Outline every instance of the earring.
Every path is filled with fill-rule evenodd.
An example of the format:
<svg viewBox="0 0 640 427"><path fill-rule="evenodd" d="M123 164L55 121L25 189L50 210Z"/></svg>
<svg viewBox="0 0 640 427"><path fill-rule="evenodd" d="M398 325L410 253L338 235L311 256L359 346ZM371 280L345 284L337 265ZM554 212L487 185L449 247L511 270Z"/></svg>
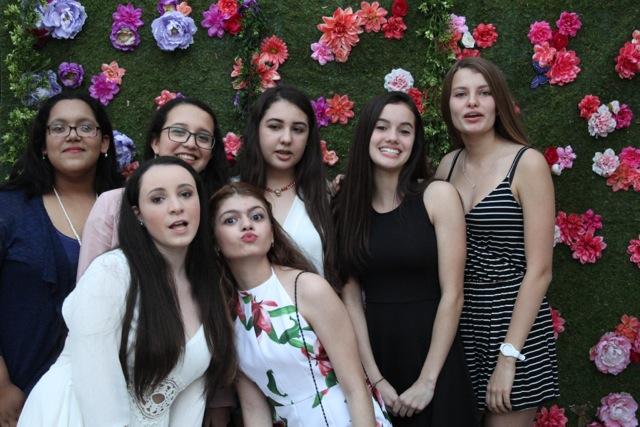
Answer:
<svg viewBox="0 0 640 427"><path fill-rule="evenodd" d="M104 154L104 158L108 158L108 154L106 151Z"/></svg>
<svg viewBox="0 0 640 427"><path fill-rule="evenodd" d="M138 221L141 227L144 227L144 223L142 219L139 218Z"/></svg>
<svg viewBox="0 0 640 427"><path fill-rule="evenodd" d="M46 160L47 158L46 153L43 152L42 155L42 160Z"/></svg>

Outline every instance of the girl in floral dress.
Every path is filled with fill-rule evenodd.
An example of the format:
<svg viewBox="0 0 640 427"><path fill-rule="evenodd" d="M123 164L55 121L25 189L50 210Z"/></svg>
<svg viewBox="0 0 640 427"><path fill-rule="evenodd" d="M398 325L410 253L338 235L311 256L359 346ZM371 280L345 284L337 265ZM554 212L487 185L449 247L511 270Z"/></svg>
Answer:
<svg viewBox="0 0 640 427"><path fill-rule="evenodd" d="M235 333L240 372L237 385L245 426L271 426L272 421L288 426L390 426L378 404L374 402L367 388L356 345L355 336L347 313L339 298L328 283L314 272L312 265L296 250L274 218L262 190L243 183L234 183L224 187L213 196L210 207L217 250L222 254L223 283L235 297Z"/></svg>

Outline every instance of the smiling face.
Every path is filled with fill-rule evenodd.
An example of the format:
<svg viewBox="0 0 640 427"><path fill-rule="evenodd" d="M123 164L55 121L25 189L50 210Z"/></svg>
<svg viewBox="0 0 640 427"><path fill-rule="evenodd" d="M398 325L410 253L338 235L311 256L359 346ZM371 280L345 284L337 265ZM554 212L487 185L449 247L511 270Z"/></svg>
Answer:
<svg viewBox="0 0 640 427"><path fill-rule="evenodd" d="M151 147L155 154L159 156L173 156L178 157L188 163L199 173L203 171L211 158L212 154L212 150L199 147L195 141L195 136L190 136L188 140L184 143L172 141L169 137L169 130L165 129L160 132L159 136L151 142ZM214 135L214 123L212 117L205 111L194 105L184 103L177 105L168 112L163 128L172 127L178 127L193 133L206 133L210 135Z"/></svg>
<svg viewBox="0 0 640 427"><path fill-rule="evenodd" d="M161 253L178 250L186 249L194 238L198 229L200 220L200 204L195 181L189 172L183 167L176 165L156 165L148 169L141 178L138 204L136 214L148 231Z"/></svg>
<svg viewBox="0 0 640 427"><path fill-rule="evenodd" d="M229 197L222 202L214 215L214 233L217 244L225 258L229 261L251 257L257 257L266 256L273 241L273 233L267 209L260 200L250 196L243 196L235 194Z"/></svg>
<svg viewBox="0 0 640 427"><path fill-rule="evenodd" d="M294 104L285 100L278 100L267 109L259 124L259 131L260 149L268 170L292 171L303 156L309 136L309 123L306 114Z"/></svg>
<svg viewBox="0 0 640 427"><path fill-rule="evenodd" d="M62 174L73 177L81 177L94 171L99 157L102 153L106 153L109 145L109 138L98 129L95 136L80 136L77 129L70 129L68 136L64 133L60 134L47 130L43 154L47 156L56 174ZM98 127L95 116L89 105L79 99L71 99L58 101L51 109L47 123L49 129L61 128L67 126L89 129Z"/></svg>
<svg viewBox="0 0 640 427"><path fill-rule="evenodd" d="M369 144L369 154L375 168L379 168L389 170L400 170L408 160L411 154L415 138L415 118L413 113L404 103L393 103L385 106L376 122Z"/></svg>
<svg viewBox="0 0 640 427"><path fill-rule="evenodd" d="M490 88L485 78L481 73L469 68L461 68L455 74L452 81L451 95L449 99L449 104L453 126L463 135L480 135L492 131L495 123L496 115L496 105Z"/></svg>

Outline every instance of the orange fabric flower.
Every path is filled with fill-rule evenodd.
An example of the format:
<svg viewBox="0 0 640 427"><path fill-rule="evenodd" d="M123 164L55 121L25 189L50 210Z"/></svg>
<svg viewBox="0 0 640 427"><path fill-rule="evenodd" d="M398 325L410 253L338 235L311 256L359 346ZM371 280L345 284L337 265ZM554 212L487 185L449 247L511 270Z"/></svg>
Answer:
<svg viewBox="0 0 640 427"><path fill-rule="evenodd" d="M288 49L286 43L281 39L274 35L264 39L261 44L260 49L261 55L264 55L267 61L279 64L283 64L288 57Z"/></svg>
<svg viewBox="0 0 640 427"><path fill-rule="evenodd" d="M377 1L370 4L364 0L361 4L361 9L356 12L359 17L360 18L366 32L378 32L381 30L381 26L388 21L385 17L388 13L386 9L382 8Z"/></svg>
<svg viewBox="0 0 640 427"><path fill-rule="evenodd" d="M177 11L186 16L188 16L191 14L192 10L192 9L185 0L177 6Z"/></svg>
<svg viewBox="0 0 640 427"><path fill-rule="evenodd" d="M346 62L351 50L359 41L359 34L363 31L360 17L349 8L343 9L337 8L332 17L322 17L324 23L318 25L317 27L323 34L320 40L329 46L334 53L337 62Z"/></svg>
<svg viewBox="0 0 640 427"><path fill-rule="evenodd" d="M101 68L102 72L106 77L106 79L119 85L123 84L122 83L122 77L126 74L126 69L119 67L117 61L113 61L109 64L102 64Z"/></svg>
<svg viewBox="0 0 640 427"><path fill-rule="evenodd" d="M627 338L632 342L636 339L636 335L640 332L640 320L634 316L629 316L625 314L620 318L621 322L616 328L616 333Z"/></svg>
<svg viewBox="0 0 640 427"><path fill-rule="evenodd" d="M350 101L347 95L342 95L336 94L332 98L327 100L327 108L326 113L330 118L332 123L346 124L350 118L354 118L354 113L352 110L354 103Z"/></svg>

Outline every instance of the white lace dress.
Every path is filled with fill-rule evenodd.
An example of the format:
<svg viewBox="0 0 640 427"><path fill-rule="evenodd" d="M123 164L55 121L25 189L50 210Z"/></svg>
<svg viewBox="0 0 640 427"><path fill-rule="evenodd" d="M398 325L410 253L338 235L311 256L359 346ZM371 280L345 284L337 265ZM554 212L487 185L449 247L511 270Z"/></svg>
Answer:
<svg viewBox="0 0 640 427"><path fill-rule="evenodd" d="M19 427L46 426L92 427L149 426L159 427L174 426L201 426L205 405L203 376L211 360L202 325L186 344L183 356L168 377L143 401L136 399L126 384L118 357L123 317L130 280L129 268L124 254L118 249L102 255L94 260L78 283L75 290L65 300L62 311L69 333L62 353L56 362L40 380L29 395L18 423ZM128 368L132 370L134 353L132 347L135 337L137 312L129 336Z"/></svg>

